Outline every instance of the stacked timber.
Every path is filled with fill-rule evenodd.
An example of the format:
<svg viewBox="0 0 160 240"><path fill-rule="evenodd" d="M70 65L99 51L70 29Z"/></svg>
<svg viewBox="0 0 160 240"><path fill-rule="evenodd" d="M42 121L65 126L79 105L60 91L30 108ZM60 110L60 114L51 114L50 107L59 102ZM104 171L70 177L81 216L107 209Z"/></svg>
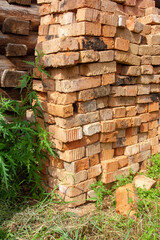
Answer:
<svg viewBox="0 0 160 240"><path fill-rule="evenodd" d="M0 0L0 87L4 89L2 90L8 92L13 98L17 98L17 90L15 90L19 83L19 78L23 75L28 71L30 71L31 66L25 63L25 61L34 61L34 51L37 39L39 22L39 17L38 8L37 4L31 2L31 0ZM9 90L6 88L10 88Z"/></svg>

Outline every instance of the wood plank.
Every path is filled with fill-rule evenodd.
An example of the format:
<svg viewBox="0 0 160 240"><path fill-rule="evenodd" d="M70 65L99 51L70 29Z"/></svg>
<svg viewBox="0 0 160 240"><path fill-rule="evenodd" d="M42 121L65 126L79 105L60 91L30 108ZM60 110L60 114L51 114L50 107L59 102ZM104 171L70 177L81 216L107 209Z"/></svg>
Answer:
<svg viewBox="0 0 160 240"><path fill-rule="evenodd" d="M31 0L8 0L8 3L12 4L16 4L20 5L29 6L31 5Z"/></svg>
<svg viewBox="0 0 160 240"><path fill-rule="evenodd" d="M1 87L18 87L20 84L20 77L21 77L27 73L24 71L18 71L14 69L5 69L2 74L1 77Z"/></svg>
<svg viewBox="0 0 160 240"><path fill-rule="evenodd" d="M30 32L29 36L12 35L10 34L3 34L0 30L0 52L1 56L3 53L5 56L5 49L8 43L14 43L25 44L27 46L28 50L28 55L34 55L34 51L37 41L37 33L35 32Z"/></svg>
<svg viewBox="0 0 160 240"><path fill-rule="evenodd" d="M8 45L7 43L6 52L6 56L14 57L21 56L26 56L27 54L27 46L23 44L19 44L9 43Z"/></svg>
<svg viewBox="0 0 160 240"><path fill-rule="evenodd" d="M25 61L29 61L34 62L34 58L35 60L34 56L26 56L24 57L9 57L9 59L14 66L17 68L15 69L26 71L24 70L29 71L30 71L34 68L32 66L24 62Z"/></svg>
<svg viewBox="0 0 160 240"><path fill-rule="evenodd" d="M0 24L1 26L5 18L10 17L14 17L14 16L22 20L26 20L31 22L30 27L30 31L37 31L40 21L39 13L38 10L38 6L35 4L31 4L31 7L26 7L22 6L14 5L9 4L8 2L4 0L0 0Z"/></svg>
<svg viewBox="0 0 160 240"><path fill-rule="evenodd" d="M3 22L2 28L2 32L4 33L8 33L20 35L29 35L29 31L30 21L22 20L18 18L14 17L7 17Z"/></svg>

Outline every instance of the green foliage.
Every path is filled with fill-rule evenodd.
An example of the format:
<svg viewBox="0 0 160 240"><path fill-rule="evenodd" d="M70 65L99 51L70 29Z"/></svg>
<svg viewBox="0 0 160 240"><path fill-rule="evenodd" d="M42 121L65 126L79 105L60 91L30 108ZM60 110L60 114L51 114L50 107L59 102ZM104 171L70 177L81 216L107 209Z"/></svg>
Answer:
<svg viewBox="0 0 160 240"><path fill-rule="evenodd" d="M21 92L25 87L26 91L25 96L21 95L21 101L12 100L1 97L0 102L0 195L6 198L10 197L14 197L24 189L24 185L28 192L28 186L30 186L31 192L35 194L38 190L43 191L41 185L41 178L39 173L42 167L42 160L44 160L48 157L46 151L55 156L55 153L49 140L49 133L45 130L36 122L36 118L37 114L42 117L41 111L42 107L35 91L32 91L32 84L34 76L25 74L21 79L21 86L20 84ZM31 122L25 119L26 110L30 110L33 111L34 117L34 122ZM38 52L38 56L35 63L28 63L38 68L40 72L45 72L42 67L39 63L40 54ZM13 117L11 122L7 120L12 112ZM34 103L32 106L32 101Z"/></svg>
<svg viewBox="0 0 160 240"><path fill-rule="evenodd" d="M101 181L97 181L99 182L96 182L90 186L93 191L94 189L95 197L88 199L94 201L95 201L96 207L98 208L102 208L103 200L104 196L111 195L112 195L112 191L109 189L107 189Z"/></svg>
<svg viewBox="0 0 160 240"><path fill-rule="evenodd" d="M148 169L147 172L147 176L151 178L156 179L160 178L160 154L155 154L157 155L152 155L149 161Z"/></svg>
<svg viewBox="0 0 160 240"><path fill-rule="evenodd" d="M120 175L117 177L116 175L116 180L117 180L114 185L113 188L114 190L118 188L127 184L132 183L133 180L135 175L133 173L131 168L129 171L129 175L127 176Z"/></svg>

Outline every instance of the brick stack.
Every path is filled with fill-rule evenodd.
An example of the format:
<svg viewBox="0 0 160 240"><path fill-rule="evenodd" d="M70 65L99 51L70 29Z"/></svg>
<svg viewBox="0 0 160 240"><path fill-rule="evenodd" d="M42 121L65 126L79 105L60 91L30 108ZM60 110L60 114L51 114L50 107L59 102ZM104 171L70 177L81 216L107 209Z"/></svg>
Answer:
<svg viewBox="0 0 160 240"><path fill-rule="evenodd" d="M69 205L73 207L85 203L87 198L94 195L89 186L99 178L103 183L108 184L114 182L119 174L128 175L131 168L134 174L140 169L145 168L145 160L152 154L160 152L158 133L159 105L159 87L160 78L158 65L160 60L159 43L159 19L158 10L154 7L155 1L146 0L116 0L112 1L106 0L53 0L49 1L37 0L40 5L41 24L39 28L39 34L37 48L46 54L41 60L52 78L42 75L42 81L34 80L34 88L38 93L44 109L44 121L52 136L52 140L59 156L58 160L52 157L48 163L44 162L43 178L50 191L58 184L60 192L66 201L74 201Z"/></svg>
<svg viewBox="0 0 160 240"><path fill-rule="evenodd" d="M23 75L32 67L23 62L25 61L34 61L34 49L36 44L38 32L39 20L38 6L35 3L31 5L31 0L8 0L8 2L5 0L0 0L0 49L1 53L0 58L0 86L3 90L3 92L7 93L10 97L18 99L19 93L17 89L13 89L18 86L19 82L19 78Z"/></svg>

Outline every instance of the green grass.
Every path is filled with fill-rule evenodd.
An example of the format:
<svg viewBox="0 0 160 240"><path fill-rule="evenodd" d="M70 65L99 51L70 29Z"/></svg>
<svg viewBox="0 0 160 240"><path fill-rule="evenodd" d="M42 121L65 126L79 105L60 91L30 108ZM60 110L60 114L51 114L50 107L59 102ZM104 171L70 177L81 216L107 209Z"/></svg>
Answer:
<svg viewBox="0 0 160 240"><path fill-rule="evenodd" d="M1 201L0 204L0 239L5 240L5 239L14 240L40 240L38 239L50 240L54 239L58 240L99 240L110 239L117 240L121 239L128 240L156 240L160 239L160 191L156 189L156 197L149 197L140 191L140 196L143 197L138 203L137 216L135 219L124 217L116 213L114 203L114 197L108 196L104 199L103 206L100 210L97 209L93 212L81 217L67 209L67 211L61 210L66 208L66 206L55 204L49 200L42 202L38 202L32 206L30 202L25 201L25 202L14 205L12 203Z"/></svg>
<svg viewBox="0 0 160 240"><path fill-rule="evenodd" d="M158 183L155 187L148 191L147 190L137 189L138 200L136 204L137 205L135 218L124 217L116 213L115 204L115 189L118 187L133 181L133 176L131 172L129 177L119 177L117 183L113 186L112 190L105 190L104 186L99 182L91 186L94 189L97 197L95 200L96 206L94 212L89 211L86 215L80 217L70 209L67 208L67 205L62 202L58 204L53 199L57 196L54 192L51 198L46 197L46 199L40 202L26 199L22 202L16 203L10 202L0 198L0 240L160 240L160 186ZM151 163L147 173L147 175L155 179L159 178L160 166L158 161L160 156L157 155L151 158Z"/></svg>

